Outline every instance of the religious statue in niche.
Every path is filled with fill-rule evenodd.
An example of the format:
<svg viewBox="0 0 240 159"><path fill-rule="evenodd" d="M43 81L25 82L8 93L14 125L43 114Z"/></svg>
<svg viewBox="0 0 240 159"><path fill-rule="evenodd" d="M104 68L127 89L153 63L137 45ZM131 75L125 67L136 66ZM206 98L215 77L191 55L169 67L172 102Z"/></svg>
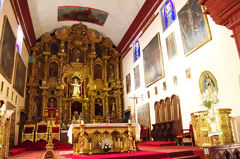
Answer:
<svg viewBox="0 0 240 159"><path fill-rule="evenodd" d="M76 101L72 103L71 106L71 114L74 115L74 112L77 111L79 115L80 114L81 116L82 110L82 103L81 103L77 101Z"/></svg>
<svg viewBox="0 0 240 159"><path fill-rule="evenodd" d="M112 117L114 117L116 113L116 102L114 101L116 101L114 97L111 97L109 101L110 101L109 106L109 112Z"/></svg>
<svg viewBox="0 0 240 159"><path fill-rule="evenodd" d="M82 51L78 48L75 48L71 51L70 56L70 62L78 62L83 63L84 61L84 52Z"/></svg>
<svg viewBox="0 0 240 159"><path fill-rule="evenodd" d="M102 69L101 65L97 64L94 66L94 79L102 79Z"/></svg>
<svg viewBox="0 0 240 159"><path fill-rule="evenodd" d="M43 66L41 62L39 61L38 60L37 66L36 77L39 78L43 78L44 77Z"/></svg>
<svg viewBox="0 0 240 159"><path fill-rule="evenodd" d="M81 82L79 82L77 78L74 78L74 83L70 84L73 86L73 91L72 96L75 97L79 97L81 94Z"/></svg>
<svg viewBox="0 0 240 159"><path fill-rule="evenodd" d="M109 64L107 70L108 71L107 76L109 80L113 80L115 77L114 72L114 68L113 64Z"/></svg>
<svg viewBox="0 0 240 159"><path fill-rule="evenodd" d="M95 101L95 115L98 115L103 116L103 102L101 98L97 98Z"/></svg>
<svg viewBox="0 0 240 159"><path fill-rule="evenodd" d="M57 99L52 97L52 99L51 97L48 101L48 108L52 109L56 109L57 107Z"/></svg>
<svg viewBox="0 0 240 159"><path fill-rule="evenodd" d="M55 62L51 62L49 66L49 77L58 77L58 64Z"/></svg>

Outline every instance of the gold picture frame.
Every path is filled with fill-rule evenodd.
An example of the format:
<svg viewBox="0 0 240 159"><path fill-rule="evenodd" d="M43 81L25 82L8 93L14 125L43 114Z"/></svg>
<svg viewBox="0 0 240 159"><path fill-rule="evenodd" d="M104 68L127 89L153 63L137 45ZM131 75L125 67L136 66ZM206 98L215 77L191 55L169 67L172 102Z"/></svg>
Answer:
<svg viewBox="0 0 240 159"><path fill-rule="evenodd" d="M165 77L164 66L163 54L162 50L160 37L160 33L158 32L149 42L145 47L143 50L143 57L144 75L145 87L149 87L150 86L161 79Z"/></svg>
<svg viewBox="0 0 240 159"><path fill-rule="evenodd" d="M201 73L199 80L199 86L201 94L203 94L206 90L207 85L208 81L210 81L213 87L218 94L218 86L217 81L213 74L209 71L205 71Z"/></svg>
<svg viewBox="0 0 240 159"><path fill-rule="evenodd" d="M187 2L181 9L178 13L178 16L181 33L182 40L184 52L184 55L187 56L191 54L202 46L209 42L212 38L209 25L207 18L207 16L203 13L205 8L197 4L199 0L188 0Z"/></svg>

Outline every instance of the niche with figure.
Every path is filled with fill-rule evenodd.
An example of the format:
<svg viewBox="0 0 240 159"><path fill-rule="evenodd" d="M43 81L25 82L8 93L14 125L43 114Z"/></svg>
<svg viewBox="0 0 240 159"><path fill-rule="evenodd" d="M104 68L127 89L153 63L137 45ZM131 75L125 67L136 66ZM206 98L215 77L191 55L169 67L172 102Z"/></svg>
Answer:
<svg viewBox="0 0 240 159"><path fill-rule="evenodd" d="M49 65L49 77L58 77L58 64L55 62L51 62Z"/></svg>
<svg viewBox="0 0 240 159"><path fill-rule="evenodd" d="M41 108L42 98L41 98L38 96L37 95L34 99L33 110L33 117L36 121L38 118L39 116L40 118L41 112Z"/></svg>
<svg viewBox="0 0 240 159"><path fill-rule="evenodd" d="M48 108L52 109L56 109L57 107L57 99L53 97L51 97L48 101L48 105L47 103Z"/></svg>
<svg viewBox="0 0 240 159"><path fill-rule="evenodd" d="M113 64L109 64L107 68L107 74L108 80L114 80L115 76L114 71L114 65Z"/></svg>
<svg viewBox="0 0 240 159"><path fill-rule="evenodd" d="M78 48L75 48L70 52L69 57L69 62L77 62L84 63L84 52L82 51Z"/></svg>
<svg viewBox="0 0 240 159"><path fill-rule="evenodd" d="M116 113L116 101L114 97L110 97L109 100L109 114L113 117L115 117Z"/></svg>
<svg viewBox="0 0 240 159"><path fill-rule="evenodd" d="M102 79L102 68L100 64L96 64L94 67L94 80L97 79Z"/></svg>
<svg viewBox="0 0 240 159"><path fill-rule="evenodd" d="M98 116L96 115L103 116L103 102L101 98L97 98L97 100L96 98L94 103L95 107L95 115Z"/></svg>
<svg viewBox="0 0 240 159"><path fill-rule="evenodd" d="M71 113L73 118L74 112L78 112L78 115L81 116L82 112L82 103L78 102L80 101L76 101L72 103L71 106Z"/></svg>
<svg viewBox="0 0 240 159"><path fill-rule="evenodd" d="M71 89L70 94L71 92L72 97L77 97L81 96L82 84L79 78L77 77L73 77L72 79L72 83L69 85L71 85Z"/></svg>

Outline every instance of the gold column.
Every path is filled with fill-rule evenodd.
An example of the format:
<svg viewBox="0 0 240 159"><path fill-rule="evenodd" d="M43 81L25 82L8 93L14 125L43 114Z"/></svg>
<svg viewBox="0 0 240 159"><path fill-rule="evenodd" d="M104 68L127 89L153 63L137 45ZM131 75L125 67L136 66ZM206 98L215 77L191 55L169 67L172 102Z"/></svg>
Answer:
<svg viewBox="0 0 240 159"><path fill-rule="evenodd" d="M90 97L90 102L89 100L90 108L90 122L93 123L95 119L94 105L93 101L93 97Z"/></svg>
<svg viewBox="0 0 240 159"><path fill-rule="evenodd" d="M96 58L96 55L95 54L91 54L89 55L90 61L90 71L91 79L89 80L93 80L94 78L93 79L94 74L93 61L94 58Z"/></svg>
<svg viewBox="0 0 240 159"><path fill-rule="evenodd" d="M116 111L118 119L119 120L121 121L122 119L122 103L121 96L121 92L120 88L115 92L117 96L116 104L117 102L117 109L116 107L117 111L116 109L117 113Z"/></svg>
<svg viewBox="0 0 240 159"><path fill-rule="evenodd" d="M36 89L33 87L29 87L29 92L28 90L29 98L29 103L28 118L29 123L32 119L33 111L34 100L36 95Z"/></svg>
<svg viewBox="0 0 240 159"><path fill-rule="evenodd" d="M133 142L133 136L132 123L128 123L127 126L128 124L128 135L129 149L129 150L127 151L132 152L134 151Z"/></svg>
<svg viewBox="0 0 240 159"><path fill-rule="evenodd" d="M48 91L46 87L43 87L45 88L41 88L43 89L42 94L42 117L45 117L45 112L44 111L47 106L48 98Z"/></svg>
<svg viewBox="0 0 240 159"><path fill-rule="evenodd" d="M103 56L104 62L104 84L106 89L108 87L107 74L108 74L107 70L107 66L108 62L107 62L110 57L111 56Z"/></svg>
<svg viewBox="0 0 240 159"><path fill-rule="evenodd" d="M83 155L84 153L84 124L80 124L80 133L78 141L80 147L79 150L79 155Z"/></svg>
<svg viewBox="0 0 240 159"><path fill-rule="evenodd" d="M108 93L106 92L104 96L105 96L105 111L106 115L105 116L106 122L110 122L110 117L109 110L109 106L108 102L109 104L108 99Z"/></svg>

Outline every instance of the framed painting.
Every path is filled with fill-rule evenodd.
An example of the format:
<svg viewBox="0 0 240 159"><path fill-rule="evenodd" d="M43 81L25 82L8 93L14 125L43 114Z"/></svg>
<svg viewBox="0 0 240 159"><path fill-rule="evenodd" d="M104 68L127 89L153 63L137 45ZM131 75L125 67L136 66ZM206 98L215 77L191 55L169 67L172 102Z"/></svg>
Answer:
<svg viewBox="0 0 240 159"><path fill-rule="evenodd" d="M211 40L211 34L206 15L203 14L203 7L197 4L199 0L189 0L184 6L178 13L180 27L182 40L184 51L184 55L186 55L187 56L206 43Z"/></svg>
<svg viewBox="0 0 240 159"><path fill-rule="evenodd" d="M127 95L130 91L131 93L131 77L129 72L126 77L126 89Z"/></svg>
<svg viewBox="0 0 240 159"><path fill-rule="evenodd" d="M137 61L138 57L139 58L141 54L140 44L138 39L134 44L133 49L134 62Z"/></svg>
<svg viewBox="0 0 240 159"><path fill-rule="evenodd" d="M175 6L174 5L172 1L173 0L167 0L166 2L160 10L162 19L163 32L171 25L176 18Z"/></svg>
<svg viewBox="0 0 240 159"><path fill-rule="evenodd" d="M2 11L4 0L0 0L0 14Z"/></svg>
<svg viewBox="0 0 240 159"><path fill-rule="evenodd" d="M12 81L12 76L14 63L15 53L16 43L16 39L14 34L12 30L8 19L6 15L5 14L3 24L1 41L0 59L0 71L2 75L6 78L9 83L13 82Z"/></svg>
<svg viewBox="0 0 240 159"><path fill-rule="evenodd" d="M16 91L23 97L24 95L25 84L26 82L25 83L26 73L26 67L20 55L18 54L17 54L15 74L13 86Z"/></svg>
<svg viewBox="0 0 240 159"><path fill-rule="evenodd" d="M166 39L166 45L167 49L168 59L171 59L177 55L177 50L176 46L175 35L173 31Z"/></svg>
<svg viewBox="0 0 240 159"><path fill-rule="evenodd" d="M157 33L154 37L143 50L143 58L144 72L145 86L147 87L149 86L158 80L164 77L164 69L162 53L161 48L159 41L159 33Z"/></svg>
<svg viewBox="0 0 240 159"><path fill-rule="evenodd" d="M59 6L58 9L58 21L80 21L92 23L103 26L108 16L108 13L104 11L92 8L77 6Z"/></svg>
<svg viewBox="0 0 240 159"><path fill-rule="evenodd" d="M213 74L212 73L208 71L205 71L201 73L199 80L199 85L201 94L205 93L206 90L213 92L216 91L217 94L218 92L218 86L217 81Z"/></svg>
<svg viewBox="0 0 240 159"><path fill-rule="evenodd" d="M135 90L139 88L140 86L140 75L139 70L139 66L138 64L135 68L134 66L134 80L135 86Z"/></svg>
<svg viewBox="0 0 240 159"><path fill-rule="evenodd" d="M147 103L142 105L138 107L137 108L137 116L139 125L145 127L149 128L150 131L151 129L151 125L150 116L150 112L149 103Z"/></svg>

